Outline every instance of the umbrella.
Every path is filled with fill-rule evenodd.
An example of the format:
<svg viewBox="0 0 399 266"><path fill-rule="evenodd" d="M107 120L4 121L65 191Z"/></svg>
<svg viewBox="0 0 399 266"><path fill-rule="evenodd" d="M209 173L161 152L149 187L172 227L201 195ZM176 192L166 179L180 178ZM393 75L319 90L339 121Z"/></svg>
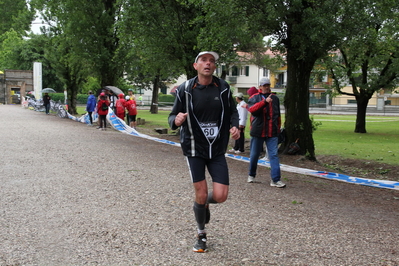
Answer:
<svg viewBox="0 0 399 266"><path fill-rule="evenodd" d="M50 88L46 88L42 90L42 93L56 93L56 91L54 89Z"/></svg>
<svg viewBox="0 0 399 266"><path fill-rule="evenodd" d="M112 91L115 95L124 94L122 90L114 86L105 86L104 89Z"/></svg>

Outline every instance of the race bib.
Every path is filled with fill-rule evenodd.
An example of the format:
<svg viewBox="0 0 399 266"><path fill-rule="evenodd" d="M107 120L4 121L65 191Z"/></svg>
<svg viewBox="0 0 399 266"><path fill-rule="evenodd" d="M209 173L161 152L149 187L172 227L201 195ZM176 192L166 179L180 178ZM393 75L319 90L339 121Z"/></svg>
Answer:
<svg viewBox="0 0 399 266"><path fill-rule="evenodd" d="M217 127L217 122L201 122L199 124L203 132L203 133L207 139L211 140L216 138L219 132L218 125Z"/></svg>

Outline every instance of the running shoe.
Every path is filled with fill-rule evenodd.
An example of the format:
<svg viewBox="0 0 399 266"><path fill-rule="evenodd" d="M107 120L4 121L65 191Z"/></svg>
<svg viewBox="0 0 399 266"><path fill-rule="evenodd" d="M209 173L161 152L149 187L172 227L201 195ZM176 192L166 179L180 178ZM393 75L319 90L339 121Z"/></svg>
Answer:
<svg viewBox="0 0 399 266"><path fill-rule="evenodd" d="M276 181L278 182L271 181L270 186L274 187L283 188L287 185L281 181Z"/></svg>
<svg viewBox="0 0 399 266"><path fill-rule="evenodd" d="M206 244L207 238L205 233L201 234L198 234L198 236L195 244L194 245L193 250L194 252L203 253L207 252L207 249Z"/></svg>

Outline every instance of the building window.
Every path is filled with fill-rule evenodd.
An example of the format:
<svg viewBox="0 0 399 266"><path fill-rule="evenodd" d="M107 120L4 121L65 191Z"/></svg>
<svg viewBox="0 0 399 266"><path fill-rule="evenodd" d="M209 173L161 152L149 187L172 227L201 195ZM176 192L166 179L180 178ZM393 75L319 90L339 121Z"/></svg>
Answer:
<svg viewBox="0 0 399 266"><path fill-rule="evenodd" d="M240 70L240 75L243 76L249 76L249 66L244 66L246 67L241 67Z"/></svg>
<svg viewBox="0 0 399 266"><path fill-rule="evenodd" d="M224 64L223 66L222 64L222 74L225 70L227 77L229 75L229 71Z"/></svg>
<svg viewBox="0 0 399 266"><path fill-rule="evenodd" d="M263 68L263 77L267 77L268 79L269 75L269 70L265 68Z"/></svg>
<svg viewBox="0 0 399 266"><path fill-rule="evenodd" d="M230 75L234 76L238 76L238 70L237 66L233 66L232 69L232 74Z"/></svg>

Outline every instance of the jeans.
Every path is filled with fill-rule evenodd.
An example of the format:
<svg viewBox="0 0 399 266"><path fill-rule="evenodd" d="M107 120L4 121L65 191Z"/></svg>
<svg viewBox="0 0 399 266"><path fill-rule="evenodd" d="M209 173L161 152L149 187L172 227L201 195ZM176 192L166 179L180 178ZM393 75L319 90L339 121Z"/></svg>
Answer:
<svg viewBox="0 0 399 266"><path fill-rule="evenodd" d="M263 143L266 142L266 144L271 170L271 179L275 182L279 181L281 177L280 166L278 154L278 137L265 138L261 137L252 137L250 144L250 156L249 171L249 175L255 177L256 175L257 165L260 153L263 147Z"/></svg>
<svg viewBox="0 0 399 266"><path fill-rule="evenodd" d="M48 114L49 114L50 108L50 103L46 104L44 104L45 108L45 113Z"/></svg>
<svg viewBox="0 0 399 266"><path fill-rule="evenodd" d="M90 123L91 124L93 124L92 116L92 112L88 112Z"/></svg>

